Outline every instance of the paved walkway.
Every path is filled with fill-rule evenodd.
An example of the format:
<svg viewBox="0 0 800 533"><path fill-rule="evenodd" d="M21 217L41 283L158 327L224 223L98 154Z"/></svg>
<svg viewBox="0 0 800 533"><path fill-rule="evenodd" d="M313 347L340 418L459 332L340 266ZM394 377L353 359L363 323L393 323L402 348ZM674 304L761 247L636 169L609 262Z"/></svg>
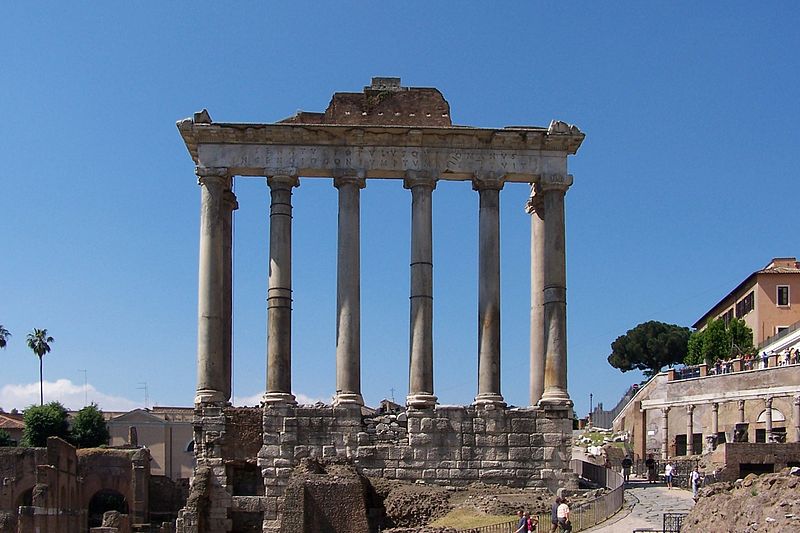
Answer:
<svg viewBox="0 0 800 533"><path fill-rule="evenodd" d="M595 533L629 533L638 528L652 528L660 531L662 526L662 514L666 512L689 512L694 504L690 491L674 488L670 490L663 484L649 484L642 480L633 479L626 488L625 504L622 510L610 519L602 524L583 531Z"/></svg>

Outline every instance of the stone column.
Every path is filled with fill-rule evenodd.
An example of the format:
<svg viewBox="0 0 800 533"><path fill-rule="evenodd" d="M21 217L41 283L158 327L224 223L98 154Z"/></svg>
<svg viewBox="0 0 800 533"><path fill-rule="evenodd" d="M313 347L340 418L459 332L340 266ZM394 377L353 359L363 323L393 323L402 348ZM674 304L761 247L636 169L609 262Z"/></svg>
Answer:
<svg viewBox="0 0 800 533"><path fill-rule="evenodd" d="M267 390L263 401L271 404L294 403L295 399L291 391L291 312L292 290L291 267L292 219L292 207L291 202L292 188L300 185L295 171L284 171L267 177L267 182L271 194L270 217L270 250L269 283L267 302L268 320L267 369Z"/></svg>
<svg viewBox="0 0 800 533"><path fill-rule="evenodd" d="M229 399L230 383L230 364L225 362L230 351L225 344L230 338L230 332L225 333L230 324L229 312L227 306L230 296L226 294L226 273L230 271L225 251L226 243L230 242L230 236L225 234L231 229L226 224L227 219L225 201L226 193L230 188L231 179L226 168L213 168L197 167L196 172L201 190L200 236L199 251L198 318L197 379L195 403L224 402Z"/></svg>
<svg viewBox="0 0 800 533"><path fill-rule="evenodd" d="M773 398L768 396L765 400L765 442L769 443L773 442L773 431L772 408Z"/></svg>
<svg viewBox="0 0 800 533"><path fill-rule="evenodd" d="M502 179L493 175L477 176L473 181L473 189L479 191L479 267L478 284L479 288L478 303L478 393L474 401L475 405L491 405L506 406L501 394L500 357L501 344L500 339L500 232L499 195L503 185Z"/></svg>
<svg viewBox="0 0 800 533"><path fill-rule="evenodd" d="M740 400L738 401L739 423L744 423L746 422L745 413L745 400Z"/></svg>
<svg viewBox="0 0 800 533"><path fill-rule="evenodd" d="M719 408L719 404L715 402L711 404L712 406L711 432L714 439L714 448L716 448L716 444L718 439L719 427L718 428Z"/></svg>
<svg viewBox="0 0 800 533"><path fill-rule="evenodd" d="M233 284L232 280L233 274L233 211L238 209L237 199L232 190L227 190L224 195L223 202L223 218L225 242L223 248L224 286L223 290L225 323L224 330L225 335L224 348L225 387L223 396L229 401L232 395L232 354L233 342L232 338L233 328Z"/></svg>
<svg viewBox="0 0 800 533"><path fill-rule="evenodd" d="M687 415L687 455L693 455L695 452L693 444L693 413L695 406L693 405L688 405L686 413Z"/></svg>
<svg viewBox="0 0 800 533"><path fill-rule="evenodd" d="M544 262L545 252L544 209L543 194L538 184L531 184L531 195L526 206L526 212L531 215L531 303L530 326L530 405L536 405L541 398L544 390L545 360L544 301Z"/></svg>
<svg viewBox="0 0 800 533"><path fill-rule="evenodd" d="M572 175L543 175L539 183L544 194L545 224L545 248L544 291L543 295L545 340L546 347L544 391L539 404L545 407L567 408L572 405L567 388L567 360L566 291L565 221L564 210L564 199L566 191L572 183Z"/></svg>
<svg viewBox="0 0 800 533"><path fill-rule="evenodd" d="M406 402L409 407L421 409L434 407L437 399L433 393L433 280L432 249L432 192L436 185L436 178L426 173L409 170L403 185L412 192L410 287L410 368L409 391Z"/></svg>
<svg viewBox="0 0 800 533"><path fill-rule="evenodd" d="M793 397L793 421L795 437L794 442L800 442L800 395Z"/></svg>
<svg viewBox="0 0 800 533"><path fill-rule="evenodd" d="M667 460L669 457L669 427L668 418L670 407L663 407L661 410L662 415L661 432L661 456L663 460Z"/></svg>
<svg viewBox="0 0 800 533"><path fill-rule="evenodd" d="M337 406L342 405L362 406L364 402L361 394L360 377L360 190L366 185L365 178L354 173L334 177L334 185L338 190L339 203L338 224L336 354L336 393L333 404Z"/></svg>

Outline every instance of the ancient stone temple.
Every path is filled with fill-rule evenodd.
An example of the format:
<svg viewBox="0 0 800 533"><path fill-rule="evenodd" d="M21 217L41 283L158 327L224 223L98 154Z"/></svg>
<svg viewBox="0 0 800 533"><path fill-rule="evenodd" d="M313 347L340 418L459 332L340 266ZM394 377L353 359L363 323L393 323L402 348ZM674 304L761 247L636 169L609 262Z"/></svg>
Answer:
<svg viewBox="0 0 800 533"><path fill-rule="evenodd" d="M565 236L564 199L573 177L567 172L567 155L575 154L585 136L576 127L555 120L547 127L478 128L452 125L448 103L437 89L402 87L398 78L376 78L360 93L335 93L325 113L303 112L275 124L216 123L205 110L176 124L196 165L201 200L195 449L197 462L190 499L176 525L181 532L287 531L288 487L293 470L305 458L331 459L351 465L362 475L454 485L476 481L555 488L570 479L571 402L567 390ZM360 191L374 179L397 180L408 191L411 212L409 384L405 410L392 425L375 432L375 420L362 414L360 359ZM292 347L292 194L303 179L325 179L339 191L336 364L336 394L331 406L298 406L291 389ZM439 180L470 181L479 198L478 374L475 401L469 406L438 406L433 387L433 294L432 201ZM270 195L267 375L262 409L231 408L232 219L238 203L232 189L233 179L264 178ZM508 408L500 389L500 268L499 237L500 195L505 183L530 183L531 197L525 208L531 215L531 310L530 407Z"/></svg>

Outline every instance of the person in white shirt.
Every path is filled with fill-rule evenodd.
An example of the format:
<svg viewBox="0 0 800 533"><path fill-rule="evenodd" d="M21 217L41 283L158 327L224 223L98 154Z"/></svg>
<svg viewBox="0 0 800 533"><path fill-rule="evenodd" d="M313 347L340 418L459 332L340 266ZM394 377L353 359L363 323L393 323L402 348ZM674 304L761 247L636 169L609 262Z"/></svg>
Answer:
<svg viewBox="0 0 800 533"><path fill-rule="evenodd" d="M697 500L701 477L697 465L690 475L690 480L694 499Z"/></svg>
<svg viewBox="0 0 800 533"><path fill-rule="evenodd" d="M557 511L558 523L559 527L565 532L569 532L572 530L572 526L569 520L570 509L569 508L567 498L563 498L561 503L558 507Z"/></svg>
<svg viewBox="0 0 800 533"><path fill-rule="evenodd" d="M664 474L666 483L669 490L672 488L672 483L674 468L669 460L665 466Z"/></svg>

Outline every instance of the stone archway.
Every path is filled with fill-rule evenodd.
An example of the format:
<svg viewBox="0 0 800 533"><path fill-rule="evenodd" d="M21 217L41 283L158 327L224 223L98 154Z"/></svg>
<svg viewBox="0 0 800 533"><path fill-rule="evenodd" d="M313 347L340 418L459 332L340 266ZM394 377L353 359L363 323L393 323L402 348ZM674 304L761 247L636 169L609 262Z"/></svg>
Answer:
<svg viewBox="0 0 800 533"><path fill-rule="evenodd" d="M103 514L107 511L117 511L121 514L128 515L128 502L126 497L121 493L112 489L101 489L93 494L89 502L87 516L89 528L102 526Z"/></svg>

